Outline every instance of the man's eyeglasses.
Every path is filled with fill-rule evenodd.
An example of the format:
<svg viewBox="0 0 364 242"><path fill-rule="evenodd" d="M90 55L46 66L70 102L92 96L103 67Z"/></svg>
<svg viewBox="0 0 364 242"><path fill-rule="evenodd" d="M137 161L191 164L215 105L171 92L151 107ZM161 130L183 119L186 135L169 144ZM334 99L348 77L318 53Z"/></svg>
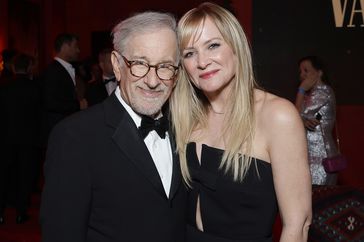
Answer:
<svg viewBox="0 0 364 242"><path fill-rule="evenodd" d="M150 69L151 68L155 68L155 69L156 74L160 80L170 80L175 77L178 72L179 67L170 64L162 63L155 65L149 65L148 63L141 61L137 60L133 61L128 60L125 56L121 55L123 59L126 64L130 69L130 72L133 76L141 78L145 76L149 73Z"/></svg>

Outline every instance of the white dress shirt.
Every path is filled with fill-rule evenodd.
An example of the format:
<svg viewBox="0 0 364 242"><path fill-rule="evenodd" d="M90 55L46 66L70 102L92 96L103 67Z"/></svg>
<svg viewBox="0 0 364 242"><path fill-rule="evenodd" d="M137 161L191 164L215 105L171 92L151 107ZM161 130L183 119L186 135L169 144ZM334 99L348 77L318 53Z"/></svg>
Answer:
<svg viewBox="0 0 364 242"><path fill-rule="evenodd" d="M75 75L75 70L71 64L58 57L53 58L60 63L67 71L71 77L74 85L76 86Z"/></svg>
<svg viewBox="0 0 364 242"><path fill-rule="evenodd" d="M173 159L171 146L168 132L166 132L165 140L160 137L154 129L145 137L144 141L150 153L153 160L162 182L167 197L169 197L169 193L171 184L172 176L172 168L173 164L172 159ZM140 127L141 123L141 117L136 113L132 109L122 98L120 93L120 89L116 87L115 93L118 99L129 114L138 128Z"/></svg>

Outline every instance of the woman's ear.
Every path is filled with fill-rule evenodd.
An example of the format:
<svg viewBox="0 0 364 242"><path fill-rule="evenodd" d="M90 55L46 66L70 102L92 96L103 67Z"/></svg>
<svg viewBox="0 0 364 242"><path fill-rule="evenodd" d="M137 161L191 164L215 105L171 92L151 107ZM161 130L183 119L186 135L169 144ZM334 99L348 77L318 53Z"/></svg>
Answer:
<svg viewBox="0 0 364 242"><path fill-rule="evenodd" d="M115 77L119 82L121 79L121 73L120 68L121 66L119 61L121 57L120 57L119 53L115 52L117 51L112 51L111 56L111 60L113 68L113 71L115 75Z"/></svg>

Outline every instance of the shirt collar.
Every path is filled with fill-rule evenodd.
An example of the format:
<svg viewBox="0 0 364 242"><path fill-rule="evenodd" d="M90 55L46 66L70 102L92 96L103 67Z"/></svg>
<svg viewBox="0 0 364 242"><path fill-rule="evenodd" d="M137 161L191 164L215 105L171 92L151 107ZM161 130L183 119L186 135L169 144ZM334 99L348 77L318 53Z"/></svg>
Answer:
<svg viewBox="0 0 364 242"><path fill-rule="evenodd" d="M67 70L67 68L72 68L73 70L73 66L68 62L58 57L55 57L54 59L64 66Z"/></svg>

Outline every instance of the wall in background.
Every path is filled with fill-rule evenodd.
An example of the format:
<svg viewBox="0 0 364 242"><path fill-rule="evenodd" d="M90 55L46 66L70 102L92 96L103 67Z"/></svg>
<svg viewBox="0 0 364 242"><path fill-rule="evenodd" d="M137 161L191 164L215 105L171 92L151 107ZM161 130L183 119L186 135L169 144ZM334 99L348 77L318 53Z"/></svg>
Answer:
<svg viewBox="0 0 364 242"><path fill-rule="evenodd" d="M297 2L287 0L279 1L278 5L276 1L270 1L254 0L253 5L253 45L256 68L259 80L263 86L274 93L292 100L295 98L296 90L298 83L298 68L297 61L302 57L308 55L318 55L324 60L328 70L330 79L336 92L338 104L350 105L355 104L364 105L364 97L362 89L364 80L362 72L364 65L364 7L359 4L364 1L348 0L343 1L329 0L309 0ZM341 12L340 23L343 27L336 27L334 7L339 8ZM343 7L346 2L346 8Z"/></svg>
<svg viewBox="0 0 364 242"><path fill-rule="evenodd" d="M364 169L364 162L361 150L364 143L364 77L363 73L364 63L364 10L363 1L347 0L343 1L337 0L308 0L299 2L286 0L280 1L271 1L253 0L253 49L255 61L255 66L258 79L264 88L278 95L293 101L296 95L296 91L299 83L298 78L298 68L297 61L302 57L308 55L318 55L325 61L331 82L335 91L337 99L337 118L342 151L349 159L349 168L339 175L339 184L364 185L364 177L361 173Z"/></svg>
<svg viewBox="0 0 364 242"><path fill-rule="evenodd" d="M99 32L110 32L113 26L121 20L136 12L147 10L167 11L172 13L177 17L179 17L188 10L196 6L204 0L188 0L180 1L158 0L151 1L141 0L126 1L114 0L103 1L97 0L79 0L77 1L69 0L0 0L0 10L1 16L0 21L3 20L5 24L0 26L0 51L5 48L14 48L27 53L38 56L39 65L41 69L53 59L53 43L56 36L62 32L71 32L78 35L81 49L80 58L82 59L88 57L93 54L92 35ZM234 11L247 31L251 36L251 0L245 1L241 3L237 0L212 0L212 1ZM12 18L13 14L8 13L15 13L16 18ZM28 21L23 21L23 19L28 19ZM6 15L2 15L3 11ZM25 43L29 40L29 44ZM36 43L35 47L32 43Z"/></svg>

